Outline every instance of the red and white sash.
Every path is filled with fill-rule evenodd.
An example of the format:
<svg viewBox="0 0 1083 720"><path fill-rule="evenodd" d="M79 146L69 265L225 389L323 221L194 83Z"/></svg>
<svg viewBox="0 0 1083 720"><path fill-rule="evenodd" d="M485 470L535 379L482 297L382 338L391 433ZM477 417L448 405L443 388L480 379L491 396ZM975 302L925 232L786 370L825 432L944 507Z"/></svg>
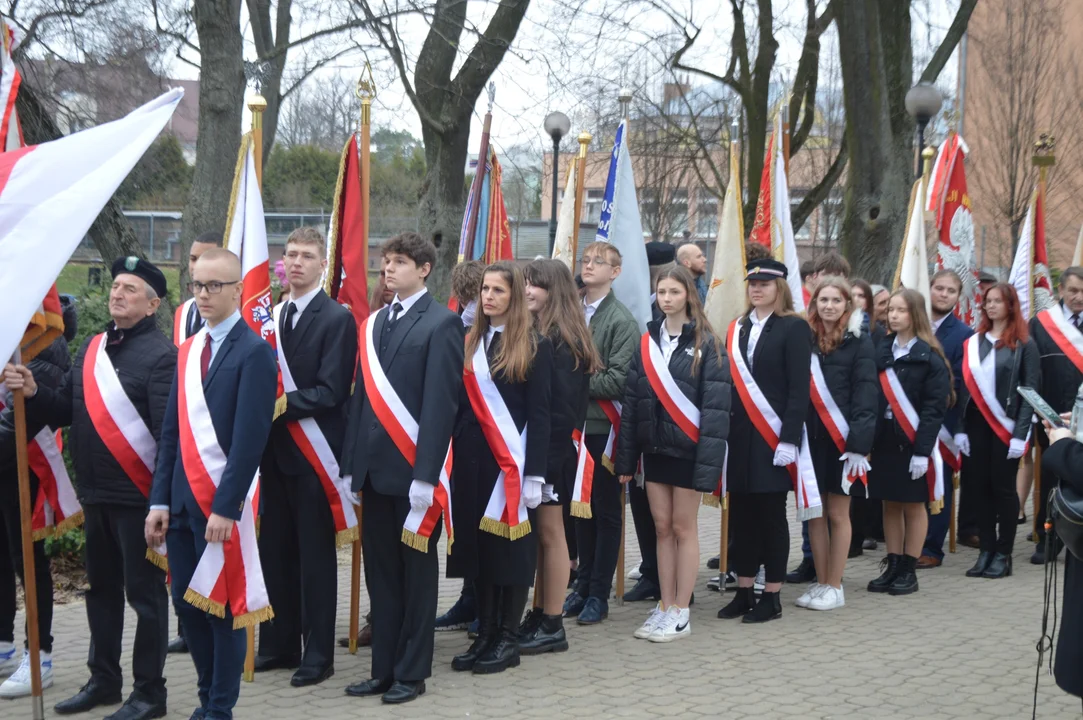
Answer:
<svg viewBox="0 0 1083 720"><path fill-rule="evenodd" d="M479 343L472 359L472 369L464 369L464 383L472 408L500 470L480 524L481 530L512 540L516 540L530 533L531 529L526 506L522 498L521 488L524 481L526 428L520 433L491 375L483 341Z"/></svg>
<svg viewBox="0 0 1083 720"><path fill-rule="evenodd" d="M953 472L959 472L961 469L962 455L953 438L945 427L941 426L938 433L940 454L944 462L951 468Z"/></svg>
<svg viewBox="0 0 1083 720"><path fill-rule="evenodd" d="M610 423L611 427L602 456L602 463L610 473L614 473L615 461L615 450L620 428L622 407L621 402L614 400L595 400Z"/></svg>
<svg viewBox="0 0 1083 720"><path fill-rule="evenodd" d="M594 472L594 461L586 447L585 438L585 430L574 429L571 438L577 452L576 473L573 494L569 511L572 516L589 519L592 517L591 504L592 485Z"/></svg>
<svg viewBox="0 0 1083 720"><path fill-rule="evenodd" d="M178 347L188 338L187 331L187 321L189 310L195 305L195 299L191 298L180 305L175 312L173 332L173 343Z"/></svg>
<svg viewBox="0 0 1083 720"><path fill-rule="evenodd" d="M810 399L819 417L840 453L845 453L849 429L848 422L832 396L824 375L818 353L812 351L811 356ZM841 487L844 493L848 494L854 482L858 479L867 486L867 473L851 476L844 473L841 479Z"/></svg>
<svg viewBox="0 0 1083 720"><path fill-rule="evenodd" d="M888 368L879 374L881 387L896 419L911 443L916 442L916 432L920 419L919 414L907 396L893 368ZM944 473L941 452L937 447L933 452L929 457L929 468L926 475L927 479L930 510L933 514L940 513L944 492ZM940 444L939 436L936 442Z"/></svg>
<svg viewBox="0 0 1083 720"><path fill-rule="evenodd" d="M404 405L386 375L379 360L375 335L377 312L367 318L362 328L360 357L364 387L371 406L381 424L410 466L415 466L419 428L418 422ZM454 465L450 439L434 495L433 504L424 511L411 510L406 519L401 538L403 543L416 550L427 552L430 539L443 514L447 539L447 551L450 555L454 539L452 517L450 476Z"/></svg>
<svg viewBox="0 0 1083 720"><path fill-rule="evenodd" d="M1060 349L1076 367L1083 374L1083 333L1073 326L1065 316L1061 305L1057 304L1036 314L1040 323Z"/></svg>
<svg viewBox="0 0 1083 720"><path fill-rule="evenodd" d="M287 423L287 430L318 478L330 505L336 533L336 544L341 547L358 539L358 523L350 498L345 496L340 488L340 467L329 444L315 419L305 418ZM284 392L293 392L298 389L288 365L282 343L277 343L276 348L281 381ZM274 326L278 328L283 304L279 303L273 310Z"/></svg>
<svg viewBox="0 0 1083 720"><path fill-rule="evenodd" d="M995 390L995 380L982 371L980 353L980 335L974 334L964 343L963 378L972 400L978 408L986 422L1004 445L1010 445L1015 429L1015 421L1008 416L996 397ZM1030 433L1029 428L1026 440L1029 444ZM989 353L995 353L995 348L991 348Z"/></svg>
<svg viewBox="0 0 1083 720"><path fill-rule="evenodd" d="M235 522L229 539L222 543L208 543L197 565L184 597L187 602L220 618L224 618L226 606L230 607L234 629L251 626L274 617L264 582L258 550L255 510L258 505L258 475L253 478L242 507L241 519ZM200 357L208 330L204 328L182 344L178 356L177 387L180 455L191 490L205 516L210 518L214 497L227 465L227 458L218 441L204 393Z"/></svg>
<svg viewBox="0 0 1083 720"><path fill-rule="evenodd" d="M739 318L730 323L727 335L727 345L732 379L746 413L761 436L773 451L777 449L782 428L782 422L759 387L740 350L738 342L741 322ZM787 466L795 489L798 519L802 521L820 517L824 514L808 442L807 429L802 425L802 437L796 461ZM721 492L725 492L725 478Z"/></svg>
<svg viewBox="0 0 1083 720"><path fill-rule="evenodd" d="M82 374L84 398L87 411L96 432L110 453L144 497L149 498L157 454L157 444L147 425L124 390L106 349L107 341L106 334L102 333L91 339L84 357ZM157 548L147 550L147 559L167 571L166 548L164 543Z"/></svg>
<svg viewBox="0 0 1083 720"><path fill-rule="evenodd" d="M641 338L641 354L644 370L652 390L670 416L678 426L694 443L698 443L699 437L700 411L695 405L680 389L673 378L667 363L657 342L646 331Z"/></svg>

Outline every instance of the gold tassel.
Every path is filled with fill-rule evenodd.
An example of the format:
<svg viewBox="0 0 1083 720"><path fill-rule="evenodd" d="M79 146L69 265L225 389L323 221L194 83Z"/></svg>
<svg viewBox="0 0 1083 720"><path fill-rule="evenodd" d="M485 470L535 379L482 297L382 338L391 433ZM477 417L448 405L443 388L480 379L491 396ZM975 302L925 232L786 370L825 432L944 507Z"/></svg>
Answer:
<svg viewBox="0 0 1083 720"><path fill-rule="evenodd" d="M721 503L720 498L710 493L703 493L701 501L703 505L714 508L721 508Z"/></svg>
<svg viewBox="0 0 1083 720"><path fill-rule="evenodd" d="M185 601L202 611L220 618L224 619L225 615L225 605L215 602L201 595L189 587L185 592L183 598Z"/></svg>
<svg viewBox="0 0 1083 720"><path fill-rule="evenodd" d="M238 617L233 617L233 629L236 630L254 626L272 619L275 617L272 607L269 605L261 609L250 612Z"/></svg>
<svg viewBox="0 0 1083 720"><path fill-rule="evenodd" d="M243 135L239 151L227 214L227 222L223 239L222 247L228 248L229 235L233 224L234 215L236 208L239 190L239 179L246 165L248 150L252 140L251 133L247 133Z"/></svg>
<svg viewBox="0 0 1083 720"><path fill-rule="evenodd" d="M454 536L449 534L447 545L447 549L446 553L449 557L452 552L452 547L454 543Z"/></svg>
<svg viewBox="0 0 1083 720"><path fill-rule="evenodd" d="M510 538L510 533L509 526L505 523L493 519L483 515L478 528L483 531L506 539Z"/></svg>
<svg viewBox="0 0 1083 720"><path fill-rule="evenodd" d="M68 517L55 526L53 532L55 536L59 536L84 524L84 512L80 510Z"/></svg>
<svg viewBox="0 0 1083 720"><path fill-rule="evenodd" d="M592 512L590 504L585 502L572 500L570 508L570 513L573 517L585 519L592 519Z"/></svg>
<svg viewBox="0 0 1083 720"><path fill-rule="evenodd" d="M604 467L612 474L614 473L614 465L612 461L604 455L602 455L601 460Z"/></svg>
<svg viewBox="0 0 1083 720"><path fill-rule="evenodd" d="M332 236L328 238L328 256L330 260L324 290L329 296L332 294L333 284L336 279L336 275L341 276L342 267L337 262L338 251L341 235L341 226L340 212L342 199L345 169L351 143L347 141L340 156L339 171L333 196L332 215L333 226L335 231Z"/></svg>
<svg viewBox="0 0 1083 720"><path fill-rule="evenodd" d="M938 500L930 501L928 505L930 514L933 515L937 515L941 513L943 509L944 504L942 499Z"/></svg>
<svg viewBox="0 0 1083 720"><path fill-rule="evenodd" d="M274 409L273 420L277 420L282 415L283 415L287 408L287 396L284 394L277 398L275 404Z"/></svg>
<svg viewBox="0 0 1083 720"><path fill-rule="evenodd" d="M359 539L358 527L356 525L352 527L336 533L336 547L340 548L351 544Z"/></svg>
<svg viewBox="0 0 1083 720"><path fill-rule="evenodd" d="M428 550L428 543L429 539L424 537L413 531L403 528L401 535L401 539L402 543L413 549L426 554Z"/></svg>
<svg viewBox="0 0 1083 720"><path fill-rule="evenodd" d="M169 569L167 558L154 550L148 547L145 556L147 560L160 569L168 573Z"/></svg>
<svg viewBox="0 0 1083 720"><path fill-rule="evenodd" d="M510 528L510 540L514 541L522 538L531 533L531 522L528 520L515 526Z"/></svg>

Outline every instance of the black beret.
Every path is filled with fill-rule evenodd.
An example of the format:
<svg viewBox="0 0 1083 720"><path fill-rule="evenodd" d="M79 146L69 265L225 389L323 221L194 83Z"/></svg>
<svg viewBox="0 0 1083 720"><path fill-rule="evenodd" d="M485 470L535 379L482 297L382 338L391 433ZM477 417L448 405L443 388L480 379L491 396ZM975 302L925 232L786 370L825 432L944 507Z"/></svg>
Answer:
<svg viewBox="0 0 1083 720"><path fill-rule="evenodd" d="M788 272L786 265L772 258L757 260L749 262L746 266L746 280L772 280L778 278L786 279Z"/></svg>
<svg viewBox="0 0 1083 720"><path fill-rule="evenodd" d="M995 283L999 282L998 278L991 273L984 271L979 271L978 278L979 282L986 282Z"/></svg>
<svg viewBox="0 0 1083 720"><path fill-rule="evenodd" d="M142 278L155 291L159 298L165 298L167 294L167 281L161 270L150 262L134 256L116 258L112 266L112 275L114 279L120 274L131 274Z"/></svg>
<svg viewBox="0 0 1083 720"><path fill-rule="evenodd" d="M657 266L666 264L675 261L676 251L674 246L664 242L647 242L645 246L649 266Z"/></svg>

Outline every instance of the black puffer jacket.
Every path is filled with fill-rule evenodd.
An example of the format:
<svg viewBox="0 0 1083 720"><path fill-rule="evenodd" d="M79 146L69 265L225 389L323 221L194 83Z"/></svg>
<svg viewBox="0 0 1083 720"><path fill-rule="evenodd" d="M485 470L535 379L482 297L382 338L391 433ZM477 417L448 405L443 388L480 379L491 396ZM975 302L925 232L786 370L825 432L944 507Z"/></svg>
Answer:
<svg viewBox="0 0 1083 720"><path fill-rule="evenodd" d="M145 507L148 501L109 452L93 426L84 401L83 368L90 337L80 349L73 365L57 388L40 385L35 396L27 401L27 421L58 427L70 425L69 444L75 468L75 481L80 502L85 505L108 504ZM109 326L106 350L117 372L121 385L156 440L160 437L161 427L175 372L177 351L170 340L159 330L152 315L128 330L118 331Z"/></svg>
<svg viewBox="0 0 1083 720"><path fill-rule="evenodd" d="M676 348L669 361L670 373L680 389L700 410L699 443L693 442L668 414L655 394L644 371L641 344L637 344L636 352L627 378L615 468L616 475L634 474L641 453L653 453L696 461L693 482L696 491L711 492L717 489L725 460L730 417L731 383L728 361L723 348L720 358L712 336L705 341L700 351L702 355L696 374L691 374L694 351L694 322L684 326ZM647 324L652 343L656 341L663 322L653 321Z"/></svg>
<svg viewBox="0 0 1083 720"><path fill-rule="evenodd" d="M550 443L548 471L550 476L565 469L569 460L574 459L576 453L571 437L574 429L583 430L589 399L589 375L581 362L577 369L572 349L558 337L553 339L553 366L550 401Z"/></svg>
<svg viewBox="0 0 1083 720"><path fill-rule="evenodd" d="M59 388L71 364L67 341L61 336L26 365L33 374L36 382L40 387ZM0 413L0 482L15 481L17 477L14 413L11 394L7 392L2 400L5 406L4 410ZM27 437L33 439L46 425L41 422L29 421L27 425Z"/></svg>
<svg viewBox="0 0 1083 720"><path fill-rule="evenodd" d="M879 392L879 407L877 415L879 427L877 442L897 442L900 448L912 447L912 454L921 457L928 457L933 451L940 428L943 424L951 387L948 367L944 359L934 352L926 342L918 338L908 354L895 361L892 350L895 334L886 337L878 350L879 354L877 364L878 372L893 367L907 397L918 413L919 420L914 444L910 442L897 420L885 418L888 402L883 392Z"/></svg>
<svg viewBox="0 0 1083 720"><path fill-rule="evenodd" d="M815 343L812 351L819 359L824 378L831 395L849 426L849 432L846 443L846 451L866 455L871 451L875 434L879 387L874 346L871 336L852 324L838 347L829 354L824 355ZM827 437L827 430L820 419L814 404L810 403L807 427L811 438Z"/></svg>

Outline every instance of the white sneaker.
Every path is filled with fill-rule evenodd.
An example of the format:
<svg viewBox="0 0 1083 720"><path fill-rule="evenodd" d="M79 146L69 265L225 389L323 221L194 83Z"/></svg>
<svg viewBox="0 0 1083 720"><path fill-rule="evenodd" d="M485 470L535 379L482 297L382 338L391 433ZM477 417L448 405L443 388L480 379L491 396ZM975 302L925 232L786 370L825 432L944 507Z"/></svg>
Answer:
<svg viewBox="0 0 1083 720"><path fill-rule="evenodd" d="M627 578L632 581L637 581L642 578L642 574L639 566L637 566L628 573Z"/></svg>
<svg viewBox="0 0 1083 720"><path fill-rule="evenodd" d="M0 677L6 677L13 673L18 667L21 661L21 656L17 653L16 644L8 642L0 643Z"/></svg>
<svg viewBox="0 0 1083 720"><path fill-rule="evenodd" d="M659 643L668 643L690 634L690 613L688 608L679 609L674 606L667 611L663 620L648 637L648 641Z"/></svg>
<svg viewBox="0 0 1083 720"><path fill-rule="evenodd" d="M638 639L648 639L653 632L665 619L666 613L659 602L642 626L633 633L634 637Z"/></svg>
<svg viewBox="0 0 1083 720"><path fill-rule="evenodd" d="M839 608L845 605L844 593L841 587L837 589L826 584L823 591L818 595L812 599L807 608L813 610L831 610Z"/></svg>
<svg viewBox="0 0 1083 720"><path fill-rule="evenodd" d="M765 569L761 565L754 580L754 594L760 594L764 591L766 583L765 576Z"/></svg>
<svg viewBox="0 0 1083 720"><path fill-rule="evenodd" d="M29 652L24 651L21 663L15 672L0 685L0 697L7 698L17 698L31 695L31 674ZM49 653L40 652L41 670L41 680L42 690L51 687L53 683L52 670L52 661Z"/></svg>
<svg viewBox="0 0 1083 720"><path fill-rule="evenodd" d="M812 600L820 595L825 590L823 589L830 586L822 585L816 582L812 582L808 586L806 590L795 602L796 606L802 608L808 608Z"/></svg>

